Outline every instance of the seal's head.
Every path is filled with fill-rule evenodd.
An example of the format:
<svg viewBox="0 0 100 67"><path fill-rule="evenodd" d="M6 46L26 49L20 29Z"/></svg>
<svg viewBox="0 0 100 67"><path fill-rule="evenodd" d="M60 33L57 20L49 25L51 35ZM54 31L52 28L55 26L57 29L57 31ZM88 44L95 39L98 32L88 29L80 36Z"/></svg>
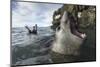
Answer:
<svg viewBox="0 0 100 67"><path fill-rule="evenodd" d="M78 27L78 25L75 20L73 16L69 13L65 11L64 11L63 15L60 21L61 22L59 31L61 28L62 30L70 32L74 35L82 39L86 38L86 34L79 31L78 30L77 25Z"/></svg>
<svg viewBox="0 0 100 67"><path fill-rule="evenodd" d="M59 27L56 29L56 38L54 42L52 47L52 51L56 52L57 53L71 55L78 55L79 53L80 46L83 42L84 38L85 40L86 35L84 33L80 33L78 30L78 28L76 28L75 20L74 19L71 15L70 13L69 15L69 13L65 11L63 14L62 18L61 18Z"/></svg>

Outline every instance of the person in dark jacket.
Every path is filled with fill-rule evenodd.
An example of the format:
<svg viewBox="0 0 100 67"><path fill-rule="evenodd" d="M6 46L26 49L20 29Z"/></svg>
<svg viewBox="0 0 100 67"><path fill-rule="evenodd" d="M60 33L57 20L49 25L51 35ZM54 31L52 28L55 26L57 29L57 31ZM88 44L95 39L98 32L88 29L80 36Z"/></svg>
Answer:
<svg viewBox="0 0 100 67"><path fill-rule="evenodd" d="M28 26L25 26L25 27L28 31L29 34L37 34L37 23L34 27L33 25L33 30L30 30Z"/></svg>

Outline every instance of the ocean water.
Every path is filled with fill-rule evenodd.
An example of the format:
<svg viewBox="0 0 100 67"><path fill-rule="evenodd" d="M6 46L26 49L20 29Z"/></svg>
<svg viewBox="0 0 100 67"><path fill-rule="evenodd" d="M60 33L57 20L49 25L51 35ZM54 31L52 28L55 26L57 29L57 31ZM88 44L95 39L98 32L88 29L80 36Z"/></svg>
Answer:
<svg viewBox="0 0 100 67"><path fill-rule="evenodd" d="M50 44L53 38L52 35L55 33L49 28L51 27L39 27L38 30L38 34L36 35L32 34L28 34L27 28L26 30L24 27L18 27L16 28L12 28L12 65L24 65L37 64L41 64L52 63L52 61L50 57L49 53L51 46L51 44ZM32 29L31 27L30 29Z"/></svg>
<svg viewBox="0 0 100 67"><path fill-rule="evenodd" d="M77 60L77 58L74 58L70 56L69 57L65 55L63 56L64 55L60 55L53 53L50 55L51 47L53 45L51 45L54 39L54 31L52 31L50 27L39 27L38 29L38 33L37 35L29 34L28 33L27 29L23 28L12 28L12 45L11 52L12 50L11 54L12 58L11 57L12 61L12 65L24 65L39 64L43 64L56 63L71 62L67 60L69 59L70 60L76 59L75 60L74 62L92 61L95 61L96 59L96 30L94 29L87 29L83 30L87 35L87 37L83 43L80 48L80 55ZM32 29L31 27L30 29Z"/></svg>

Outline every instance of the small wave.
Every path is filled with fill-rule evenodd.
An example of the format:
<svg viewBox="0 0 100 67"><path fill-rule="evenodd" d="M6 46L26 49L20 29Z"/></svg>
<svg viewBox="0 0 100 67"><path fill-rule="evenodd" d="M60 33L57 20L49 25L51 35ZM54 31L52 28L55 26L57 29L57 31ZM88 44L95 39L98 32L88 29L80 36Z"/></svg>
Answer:
<svg viewBox="0 0 100 67"><path fill-rule="evenodd" d="M52 63L52 60L51 60L49 55L44 55L46 56L41 56L30 58L16 62L16 65L23 65L36 64L41 64Z"/></svg>

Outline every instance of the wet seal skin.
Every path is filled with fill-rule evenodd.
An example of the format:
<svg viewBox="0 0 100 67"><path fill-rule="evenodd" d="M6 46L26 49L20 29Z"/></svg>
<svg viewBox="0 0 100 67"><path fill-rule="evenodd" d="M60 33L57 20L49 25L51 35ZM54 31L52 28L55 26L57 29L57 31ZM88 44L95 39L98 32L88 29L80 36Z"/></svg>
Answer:
<svg viewBox="0 0 100 67"><path fill-rule="evenodd" d="M60 59L59 61L58 62L60 61L61 62L61 58L66 58L67 61L66 61L63 59L62 61L65 62L70 62L75 60L78 55L79 57L80 53L80 47L84 40L85 40L86 36L86 34L84 33L79 32L77 28L76 29L77 24L76 26L75 23L73 16L72 18L71 16L68 12L64 11L63 15L60 21L60 26L59 26L57 30L56 28L56 34L55 32L56 38L54 42L53 42L51 51L51 55L53 59L53 61L55 56L56 60Z"/></svg>

